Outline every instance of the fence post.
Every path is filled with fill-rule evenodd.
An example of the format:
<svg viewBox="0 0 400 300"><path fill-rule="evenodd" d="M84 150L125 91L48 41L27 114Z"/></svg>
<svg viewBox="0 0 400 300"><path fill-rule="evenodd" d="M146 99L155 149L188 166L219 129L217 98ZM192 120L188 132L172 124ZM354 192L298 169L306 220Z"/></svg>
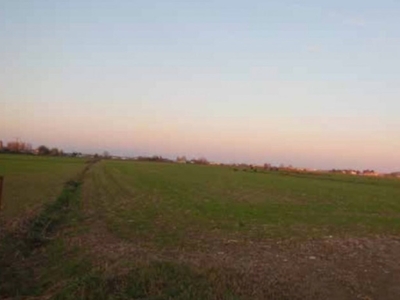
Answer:
<svg viewBox="0 0 400 300"><path fill-rule="evenodd" d="M2 197L3 185L4 177L2 176L0 176L0 212L2 209Z"/></svg>

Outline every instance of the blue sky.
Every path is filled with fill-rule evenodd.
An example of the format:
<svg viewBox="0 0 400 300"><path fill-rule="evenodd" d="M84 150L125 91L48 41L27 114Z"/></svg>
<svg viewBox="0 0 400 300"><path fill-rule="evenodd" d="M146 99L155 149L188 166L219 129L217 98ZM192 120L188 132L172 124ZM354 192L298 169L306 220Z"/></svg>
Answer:
<svg viewBox="0 0 400 300"><path fill-rule="evenodd" d="M384 171L400 169L398 158L400 147L400 58L400 3L396 1L229 1L40 1L14 1L0 2L0 116L0 139L9 140L18 137L36 144L55 145L69 150L98 151L108 150L118 154L147 154L205 156L212 160L283 163L306 167L325 168L337 167L372 168Z"/></svg>

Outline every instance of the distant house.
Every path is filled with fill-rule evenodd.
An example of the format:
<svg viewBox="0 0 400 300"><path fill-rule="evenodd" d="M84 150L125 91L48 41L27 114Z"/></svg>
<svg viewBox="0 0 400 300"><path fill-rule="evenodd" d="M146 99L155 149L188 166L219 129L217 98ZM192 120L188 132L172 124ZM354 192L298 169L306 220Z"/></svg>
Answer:
<svg viewBox="0 0 400 300"><path fill-rule="evenodd" d="M180 157L178 156L176 160L177 163L186 164L187 162L187 160L185 156Z"/></svg>

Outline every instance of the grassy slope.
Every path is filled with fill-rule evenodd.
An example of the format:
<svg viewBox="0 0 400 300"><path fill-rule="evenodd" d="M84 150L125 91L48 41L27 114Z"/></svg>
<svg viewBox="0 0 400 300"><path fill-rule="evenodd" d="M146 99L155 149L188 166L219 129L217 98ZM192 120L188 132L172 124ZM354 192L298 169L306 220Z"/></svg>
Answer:
<svg viewBox="0 0 400 300"><path fill-rule="evenodd" d="M372 234L395 234L400 232L400 182L396 180L345 176L291 176L274 173L265 174L233 171L229 168L202 166L147 163L117 162L108 161L97 165L87 183L88 199L92 199L92 207L107 220L110 227L121 236L132 239L141 237L163 243L179 243L192 235L211 234L240 234L252 238L276 237L337 235L364 236Z"/></svg>
<svg viewBox="0 0 400 300"><path fill-rule="evenodd" d="M0 175L5 177L3 196L3 202L1 214L3 218L13 218L23 215L26 210L35 209L39 207L45 202L52 201L58 196L62 189L64 183L71 178L83 168L85 160L81 159L50 157L41 157L21 155L12 155L0 154Z"/></svg>

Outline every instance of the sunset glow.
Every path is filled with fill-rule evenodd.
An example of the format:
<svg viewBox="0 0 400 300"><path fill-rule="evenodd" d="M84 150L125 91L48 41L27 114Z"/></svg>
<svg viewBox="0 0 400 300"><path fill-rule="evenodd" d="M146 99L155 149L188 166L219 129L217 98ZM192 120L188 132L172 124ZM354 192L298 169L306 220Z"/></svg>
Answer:
<svg viewBox="0 0 400 300"><path fill-rule="evenodd" d="M57 146L67 151L100 152L106 150L119 155L161 155L173 158L180 154L189 157L205 156L210 160L223 162L280 163L312 168L370 168L380 171L397 171L400 167L398 156L400 152L400 61L397 56L400 51L400 4L395 1L362 1L355 5L343 0L332 3L285 1L271 4L267 1L116 1L44 1L5 1L0 12L0 105L0 140L9 141L17 137L36 145L45 144Z"/></svg>

